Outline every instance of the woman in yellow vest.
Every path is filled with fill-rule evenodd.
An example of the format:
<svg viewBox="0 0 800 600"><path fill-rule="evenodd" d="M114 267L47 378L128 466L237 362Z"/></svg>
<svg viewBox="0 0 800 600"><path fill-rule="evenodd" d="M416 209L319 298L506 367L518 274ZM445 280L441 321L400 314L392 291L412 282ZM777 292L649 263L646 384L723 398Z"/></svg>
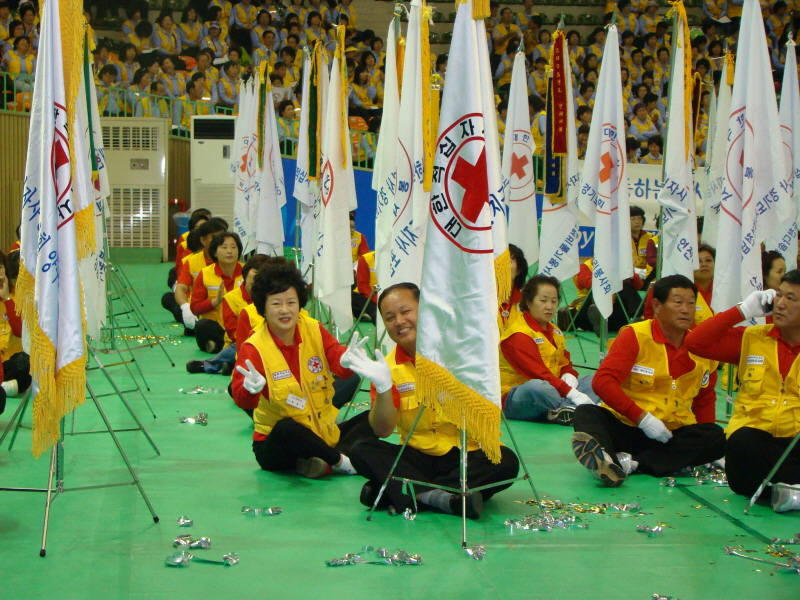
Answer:
<svg viewBox="0 0 800 600"><path fill-rule="evenodd" d="M191 231L186 241L187 247L192 253L182 259L173 293L169 292L164 295L161 300L162 307L169 311L174 315L176 322L184 324L185 328L184 335L194 335L194 329L197 319L191 310L190 304L195 280L202 269L213 263L207 250L211 242L216 235L227 231L228 225L226 221L218 217L214 217L201 224Z"/></svg>
<svg viewBox="0 0 800 600"><path fill-rule="evenodd" d="M540 421L570 425L576 405L599 402L591 388L592 375L580 378L572 365L563 333L551 323L559 304L560 296L560 284L556 278L537 274L527 282L521 292L521 316L508 324L500 339L500 377L506 417L513 420Z"/></svg>
<svg viewBox="0 0 800 600"><path fill-rule="evenodd" d="M203 24L198 18L197 10L191 6L187 6L183 11L181 19L178 28L178 33L180 37L181 45L184 50L188 48L197 48L203 36Z"/></svg>
<svg viewBox="0 0 800 600"><path fill-rule="evenodd" d="M154 28L151 22L142 19L135 27L132 33L128 37L128 42L134 45L139 54L152 50L153 48L151 40Z"/></svg>
<svg viewBox="0 0 800 600"><path fill-rule="evenodd" d="M194 280L190 307L194 315L199 318L195 328L195 336L198 346L202 351L213 354L220 351L231 339L226 339L221 306L225 294L232 291L242 283L242 264L239 260L243 247L238 234L231 232L225 232L214 236L208 248L209 257L215 262L203 268Z"/></svg>
<svg viewBox="0 0 800 600"><path fill-rule="evenodd" d="M349 216L350 222L351 246L351 258L354 270L357 266L357 262L360 256L364 255L370 251L368 243L365 237L355 229L355 211L352 211Z"/></svg>
<svg viewBox="0 0 800 600"><path fill-rule="evenodd" d="M367 319L361 318L366 322L376 323L377 312L376 311L378 295L378 290L375 289L378 284L375 265L375 252L371 251L359 257L357 261L356 276L356 285L351 296L353 317L357 318L362 315L362 310Z"/></svg>
<svg viewBox="0 0 800 600"><path fill-rule="evenodd" d="M251 291L254 305L266 322L240 347L232 380L232 395L237 405L246 410L253 410L253 451L261 468L270 471L296 470L307 477L318 478L335 471L344 474L356 474L348 457L337 449L338 445L348 446L352 435L367 428L365 419L357 417L337 426L335 421L338 411L333 402L333 375L348 378L353 374L340 363L346 349L315 320L300 314L309 296L308 287L299 270L291 263L260 270L256 276Z"/></svg>
<svg viewBox="0 0 800 600"><path fill-rule="evenodd" d="M536 149L533 153L538 156L544 154L544 141L546 126L545 100L541 96L531 95L528 97L529 109L534 116L531 123L531 131Z"/></svg>
<svg viewBox="0 0 800 600"><path fill-rule="evenodd" d="M529 266L523 251L514 244L509 244L509 249L512 279L512 292L507 302L500 304L498 311L498 325L501 333L522 314L519 305L521 298L521 292L527 279Z"/></svg>
<svg viewBox="0 0 800 600"><path fill-rule="evenodd" d="M182 49L180 35L172 20L171 11L163 11L159 16L152 38L153 47L159 52L170 55L178 55Z"/></svg>
<svg viewBox="0 0 800 600"><path fill-rule="evenodd" d="M378 306L389 337L396 343L396 347L385 359L379 351L375 353L376 360L371 359L361 345L353 344L342 358L342 363L372 382L373 405L368 414L369 422L375 435L382 438L389 437L397 428L401 442L409 441L393 473L398 476L449 487L458 487L460 459L459 442L460 435L456 426L444 420L431 409L422 410L422 400L415 394L416 372L415 362L419 295L419 289L414 283L400 283L387 288L380 296ZM398 455L400 445L365 436L353 445L349 456L358 473L368 480L362 488L360 499L365 506L372 506ZM467 451L467 484L470 489L514 479L520 466L517 456L508 447L502 446L500 464L493 464L474 440L469 439ZM461 514L461 497L450 492L414 483L413 491L422 510L437 509L448 514ZM390 481L379 506L393 505L399 513L415 505L414 498L404 492L401 481ZM484 501L511 484L504 484L471 493L467 496L466 517L479 519Z"/></svg>
<svg viewBox="0 0 800 600"><path fill-rule="evenodd" d="M686 467L709 463L721 459L725 452L725 437L722 429L715 421L717 362L691 353L684 339L693 322L697 289L691 280L680 274L661 278L654 286L655 319L643 321L624 327L593 377L593 388L603 402L604 406L584 405L577 407L573 417L574 433L572 437L573 450L578 461L610 487L619 486L634 471L660 478Z"/></svg>
<svg viewBox="0 0 800 600"><path fill-rule="evenodd" d="M741 388L736 398L732 416L727 427L726 469L731 491L751 498L771 471L800 430L800 397L798 393L800 363L797 359L800 342L800 271L794 270L784 275L778 290L754 291L741 303L701 324L687 337L686 344L692 352L711 359L739 365ZM800 447L795 446L772 477L772 507L777 513L800 509ZM736 327L741 321L767 316L772 312L773 324Z"/></svg>
<svg viewBox="0 0 800 600"><path fill-rule="evenodd" d="M30 387L31 381L29 356L23 351L21 339L22 335L22 322L17 313L13 293L13 286L8 267L8 262L4 253L0 252L0 398L0 415L5 408L6 398L16 396Z"/></svg>
<svg viewBox="0 0 800 600"><path fill-rule="evenodd" d="M0 64L0 68L12 74L14 78L14 89L18 92L28 93L32 91L36 65L36 58L30 50L30 43L27 37L19 36L13 40L13 50L9 51Z"/></svg>
<svg viewBox="0 0 800 600"><path fill-rule="evenodd" d="M216 59L227 56L229 49L229 45L226 40L225 33L218 22L214 21L206 25L208 35L203 38L200 43L201 50L205 49L209 49L213 52Z"/></svg>
<svg viewBox="0 0 800 600"><path fill-rule="evenodd" d="M137 53L135 46L131 43L127 43L122 46L120 53L120 59L112 63L117 67L119 73L118 86L123 88L127 88L132 84L134 75L141 67L135 60Z"/></svg>
<svg viewBox="0 0 800 600"><path fill-rule="evenodd" d="M187 247L188 236L192 231L211 218L211 213L208 209L200 208L193 211L190 216L188 223L188 229L180 237L176 245L175 264L174 268L169 271L168 278L168 287L172 289L177 280L178 273L182 264L183 258L193 253Z"/></svg>

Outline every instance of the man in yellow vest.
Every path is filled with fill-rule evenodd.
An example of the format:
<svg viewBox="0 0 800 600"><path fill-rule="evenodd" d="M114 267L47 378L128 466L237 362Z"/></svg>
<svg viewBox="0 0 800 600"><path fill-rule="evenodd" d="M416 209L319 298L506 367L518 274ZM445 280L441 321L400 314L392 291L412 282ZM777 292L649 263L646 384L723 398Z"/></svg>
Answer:
<svg viewBox="0 0 800 600"><path fill-rule="evenodd" d="M195 279L201 270L213 262L207 252L208 247L216 234L227 231L228 223L219 217L214 217L199 226L190 235L200 242L201 250L184 257L175 287L174 292L167 292L161 299L162 307L171 312L178 323L183 323L185 328L184 335L194 335L194 329L197 319L190 309L191 294Z"/></svg>
<svg viewBox="0 0 800 600"><path fill-rule="evenodd" d="M375 323L377 314L376 309L377 305L378 291L372 292L378 284L375 265L375 252L372 251L362 255L357 259L356 278L356 286L353 291L351 299L353 316L357 319L363 311L366 318L362 318L363 321Z"/></svg>
<svg viewBox="0 0 800 600"><path fill-rule="evenodd" d="M356 230L355 219L355 211L351 211L349 214L351 239L351 257L354 271L357 267L357 262L360 256L362 256L370 251L368 244L364 235Z"/></svg>
<svg viewBox="0 0 800 600"><path fill-rule="evenodd" d="M253 452L262 470L283 471L292 469L309 478L319 478L334 472L349 475L356 475L345 450L362 435L373 436L365 412L337 426L336 421L338 410L333 404L333 375L348 378L354 374L344 366L342 358L346 350L319 322L300 313L309 298L309 290L301 272L292 263L261 269L252 284L253 304L265 322L240 348L232 381L232 395L239 408L253 411Z"/></svg>
<svg viewBox="0 0 800 600"><path fill-rule="evenodd" d="M715 423L715 391L717 362L688 353L684 338L694 321L697 288L691 280L680 274L661 278L654 286L655 319L643 321L623 328L593 379L593 388L605 406L581 405L576 409L573 418L572 446L577 459L610 487L620 486L627 476L636 471L658 477L665 476L688 466L696 466L721 459L725 452L725 437L722 428Z"/></svg>
<svg viewBox="0 0 800 600"><path fill-rule="evenodd" d="M422 403L415 393L416 371L415 365L419 288L412 283L398 283L381 292L378 305L388 336L398 345L386 358L377 350L374 361L367 356L362 344L352 344L341 363L371 381L373 404L369 413L369 422L377 437L388 438L397 427L402 441L409 441L393 473L399 476L453 488L459 486L460 452L458 447L460 434L456 426L442 419L428 408L421 413ZM363 437L352 446L349 457L357 472L369 480L362 488L360 501L366 506L372 506L401 449L400 445L377 439ZM519 467L518 457L506 446L501 446L501 463L496 465L489 460L474 440L469 440L467 474L468 487L474 488L515 478ZM415 484L414 489L416 499L424 509L438 509L448 514L461 514L460 497L444 490ZM382 506L393 505L399 513L413 506L414 500L402 491L402 483L392 480L386 488ZM486 499L511 485L505 484L470 493L467 499L467 517L478 519Z"/></svg>
<svg viewBox="0 0 800 600"><path fill-rule="evenodd" d="M632 257L635 272L640 276L642 280L646 280L653 270L655 265L648 264L647 253L648 244L652 244L653 234L643 230L646 218L644 210L640 207L635 205L630 207L630 217L631 237Z"/></svg>
<svg viewBox="0 0 800 600"><path fill-rule="evenodd" d="M717 360L739 365L740 389L736 398L733 414L727 427L726 469L730 486L735 493L751 497L776 464L792 440L800 431L800 396L798 389L800 342L800 269L784 274L778 290L755 291L740 304L703 322L685 340L692 352ZM800 445L795 447L772 478L772 507L777 512L800 510ZM773 324L736 327L741 321L765 316L772 311Z"/></svg>

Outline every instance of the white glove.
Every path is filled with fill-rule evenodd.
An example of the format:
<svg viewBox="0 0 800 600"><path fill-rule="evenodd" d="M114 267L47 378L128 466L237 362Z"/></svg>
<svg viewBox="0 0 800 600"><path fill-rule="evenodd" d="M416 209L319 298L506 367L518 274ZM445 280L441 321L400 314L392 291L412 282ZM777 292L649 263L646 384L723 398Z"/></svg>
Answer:
<svg viewBox="0 0 800 600"><path fill-rule="evenodd" d="M184 326L188 329L194 329L197 321L197 317L191 311L189 303L188 302L181 305L181 309Z"/></svg>
<svg viewBox="0 0 800 600"><path fill-rule="evenodd" d="M364 347L369 340L365 337L359 343L359 333L355 332L350 345L340 359L340 363L343 367L351 369L359 375L367 379L374 384L379 394L391 390L393 383L390 369L380 350L375 350L375 360L369 359Z"/></svg>
<svg viewBox="0 0 800 600"><path fill-rule="evenodd" d="M769 289L761 291L754 291L742 302L738 304L739 308L745 319L750 319L756 317L762 317L772 313L772 308L767 305L773 304L776 293L775 290Z"/></svg>
<svg viewBox="0 0 800 600"><path fill-rule="evenodd" d="M247 369L237 366L236 370L244 376L243 386L250 394L257 394L262 391L267 382L263 375L257 370L249 359L245 361Z"/></svg>
<svg viewBox="0 0 800 600"><path fill-rule="evenodd" d="M585 404L595 404L590 397L584 393L581 392L576 389L572 389L565 397L577 406Z"/></svg>
<svg viewBox="0 0 800 600"><path fill-rule="evenodd" d="M641 279L645 279L647 275L647 271L646 269L634 268L634 273L638 275Z"/></svg>
<svg viewBox="0 0 800 600"><path fill-rule="evenodd" d="M566 383L572 388L577 388L578 384L578 378L573 375L569 373L564 373L560 379Z"/></svg>
<svg viewBox="0 0 800 600"><path fill-rule="evenodd" d="M664 443L673 437L671 432L667 428L662 421L658 419L648 412L644 416L638 427L651 439Z"/></svg>

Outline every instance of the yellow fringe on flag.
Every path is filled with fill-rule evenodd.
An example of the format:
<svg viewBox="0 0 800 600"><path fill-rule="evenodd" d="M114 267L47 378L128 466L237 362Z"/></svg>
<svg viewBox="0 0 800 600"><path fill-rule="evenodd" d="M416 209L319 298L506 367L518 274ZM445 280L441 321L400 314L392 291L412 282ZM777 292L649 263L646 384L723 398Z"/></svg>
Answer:
<svg viewBox="0 0 800 600"><path fill-rule="evenodd" d="M430 52L429 27L433 12L431 7L423 5L421 28L421 86L423 118L422 117L424 151L423 190L427 192L431 191L433 164L433 158L436 132L432 132L431 105L432 99L430 85L431 75Z"/></svg>
<svg viewBox="0 0 800 600"><path fill-rule="evenodd" d="M501 459L500 444L500 408L458 380L449 372L439 365L417 353L416 358L416 385L417 395L425 406L460 428L465 425L469 437L478 442L489 459L495 464L499 464Z"/></svg>
<svg viewBox="0 0 800 600"><path fill-rule="evenodd" d="M37 459L59 441L61 435L60 428L60 419L85 401L85 348L83 358L67 365L55 373L56 350L47 336L39 326L38 313L34 297L35 280L22 263L19 273L16 296L18 311L28 327L30 338L30 367L33 378L38 384L39 390L34 399L32 453Z"/></svg>
<svg viewBox="0 0 800 600"><path fill-rule="evenodd" d="M725 58L725 63L728 67L727 71L726 80L727 85L731 86L734 84L735 66L735 62L733 54L731 52L727 52Z"/></svg>
<svg viewBox="0 0 800 600"><path fill-rule="evenodd" d="M435 149L437 141L440 112L441 76L434 75L432 85L430 92L430 135L429 140L431 148L430 166L426 161L424 185L423 190L430 191L432 183L433 163L433 152Z"/></svg>
<svg viewBox="0 0 800 600"><path fill-rule="evenodd" d="M337 25L337 34L338 46L336 52L340 59L340 68L342 80L341 88L342 134L343 168L348 169L347 158L347 145L350 139L349 132L349 125L347 113L347 86L348 82L345 49L345 25Z"/></svg>
<svg viewBox="0 0 800 600"><path fill-rule="evenodd" d="M674 1L670 0L670 4L677 13L678 17L678 25L683 30L684 38L684 64L682 64L684 84L684 106L686 107L684 116L685 132L685 155L688 160L693 139L691 121L691 109L693 93L694 80L692 74L692 58L689 43L691 39L687 16L683 0ZM673 34L676 40L679 41L678 33L676 30ZM675 65L676 70L679 65Z"/></svg>
<svg viewBox="0 0 800 600"><path fill-rule="evenodd" d="M503 253L494 259L494 264L496 280L497 294L499 305L507 302L511 295L513 282L512 280L510 262L510 255L507 247Z"/></svg>
<svg viewBox="0 0 800 600"><path fill-rule="evenodd" d="M321 138L321 120L322 100L319 88L319 76L323 63L323 45L318 40L315 44L312 56L311 76L317 89L317 107L316 130L317 152L315 157L308 157L311 159L316 158L319 163L320 150L319 146ZM318 181L319 164L316 165L315 175L309 177L310 181Z"/></svg>
<svg viewBox="0 0 800 600"><path fill-rule="evenodd" d="M397 39L396 54L397 75L398 85L398 96L402 96L403 70L406 39L399 35Z"/></svg>
<svg viewBox="0 0 800 600"><path fill-rule="evenodd" d="M473 19L477 20L482 19L486 19L491 15L490 6L490 0L473 0Z"/></svg>

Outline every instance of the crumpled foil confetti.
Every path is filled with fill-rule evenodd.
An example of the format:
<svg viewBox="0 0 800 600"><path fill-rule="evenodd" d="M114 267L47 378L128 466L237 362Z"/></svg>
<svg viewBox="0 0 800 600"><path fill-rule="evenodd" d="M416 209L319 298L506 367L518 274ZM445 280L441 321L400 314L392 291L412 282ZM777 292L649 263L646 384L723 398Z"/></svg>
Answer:
<svg viewBox="0 0 800 600"><path fill-rule="evenodd" d="M417 513L413 512L411 508L406 508L403 513L403 518L406 520L412 521L416 519Z"/></svg>
<svg viewBox="0 0 800 600"><path fill-rule="evenodd" d="M666 487L681 487L705 485L713 485L723 487L729 487L725 470L716 465L711 464L697 467L688 467L680 473L695 478L695 483L685 483L681 482L675 477L664 477L661 481L661 486Z"/></svg>
<svg viewBox="0 0 800 600"><path fill-rule="evenodd" d="M783 548L777 551L774 545L767 546L767 553L773 556L785 558L786 562L782 563L751 556L745 553L757 551L751 550L744 550L742 546L734 547L725 545L724 550L727 555L735 556L749 560L774 566L783 569L787 569L800 575L800 556L796 555L790 550Z"/></svg>
<svg viewBox="0 0 800 600"><path fill-rule="evenodd" d="M469 548L465 548L465 553L469 556L476 560L483 560L486 553L485 547L481 545L476 545Z"/></svg>
<svg viewBox="0 0 800 600"><path fill-rule="evenodd" d="M640 504L636 503L599 503L595 504L583 503L564 503L559 500L541 500L541 509L546 512L557 512L561 511L567 513L571 512L581 514L608 514L618 516L637 516L651 513L644 513ZM536 506L540 505L538 501L532 499L525 501L518 501L516 502Z"/></svg>
<svg viewBox="0 0 800 600"><path fill-rule="evenodd" d="M511 533L515 530L520 530L551 531L555 528L559 528L566 529L572 527L587 529L590 525L580 523L581 518L573 515L562 515L554 516L551 512L547 511L543 514L539 515L530 515L520 519L507 519L504 523L504 525L511 528Z"/></svg>
<svg viewBox="0 0 800 600"><path fill-rule="evenodd" d="M384 548L379 548L376 550L373 546L365 545L360 552L347 554L343 557L325 561L327 565L332 567L352 565L359 563L377 565L391 565L395 566L414 565L423 565L423 558L419 555L412 555L403 549L398 549L391 553ZM367 560L363 555L370 555L375 554L375 560Z"/></svg>
<svg viewBox="0 0 800 600"><path fill-rule="evenodd" d="M193 520L186 516L180 516L177 521L179 527L192 527L193 525Z"/></svg>
<svg viewBox="0 0 800 600"><path fill-rule="evenodd" d="M243 506L240 513L250 516L269 516L278 515L282 513L282 507L258 508L255 509L248 506Z"/></svg>
<svg viewBox="0 0 800 600"><path fill-rule="evenodd" d="M188 566L189 562L196 562L219 565L226 566L231 566L237 564L240 560L239 556L236 552L231 552L224 555L221 560L213 560L205 558L199 558L186 551L178 551L165 559L166 566L177 567L184 567Z"/></svg>
<svg viewBox="0 0 800 600"><path fill-rule="evenodd" d="M785 540L778 538L772 538L772 544L791 545L800 545L800 533L796 533L794 538Z"/></svg>
<svg viewBox="0 0 800 600"><path fill-rule="evenodd" d="M215 388L206 388L200 385L198 385L190 390L186 390L182 388L178 388L178 393L187 394L204 394L208 393L211 394L215 394L226 393L226 390L223 390Z"/></svg>
<svg viewBox="0 0 800 600"><path fill-rule="evenodd" d="M655 527L651 527L647 525L639 525L636 527L636 531L642 533L646 533L650 537L659 537L663 531L663 528L660 524Z"/></svg>
<svg viewBox="0 0 800 600"><path fill-rule="evenodd" d="M652 600L678 600L680 599L670 596L665 596L657 593L652 595Z"/></svg>
<svg viewBox="0 0 800 600"><path fill-rule="evenodd" d="M207 537L202 537L196 540L194 540L191 534L178 535L173 544L176 547L187 547L191 549L209 549L211 546L211 540Z"/></svg>
<svg viewBox="0 0 800 600"><path fill-rule="evenodd" d="M182 417L178 420L183 423L205 425L209 424L207 420L208 416L206 412L200 412L197 416L191 417Z"/></svg>

